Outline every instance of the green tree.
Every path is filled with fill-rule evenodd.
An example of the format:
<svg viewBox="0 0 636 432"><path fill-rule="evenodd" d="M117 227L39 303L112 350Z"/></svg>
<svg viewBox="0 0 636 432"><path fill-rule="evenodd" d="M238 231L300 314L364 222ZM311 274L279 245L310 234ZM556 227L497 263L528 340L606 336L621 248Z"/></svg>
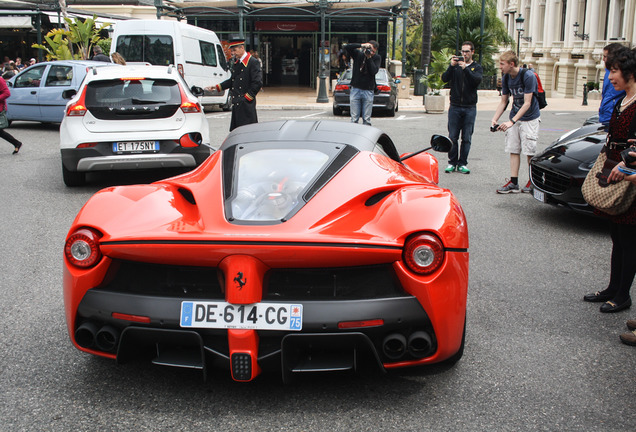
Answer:
<svg viewBox="0 0 636 432"><path fill-rule="evenodd" d="M426 41L430 39L430 51L439 51L446 48L454 50L456 43L457 13L453 0L411 0L407 23L406 70L410 71L416 68L422 68L424 64L430 64L430 60L426 54ZM480 48L485 75L496 75L496 66L492 56L497 53L500 46L514 46L514 40L507 34L505 26L497 16L496 7L496 0L485 0L484 29L483 39L480 39L481 11L481 0L464 0L464 5L460 10L460 31L459 35L460 43L466 40L472 41L476 46L475 59L479 59ZM423 30L428 1L432 4L432 22L430 34L426 34ZM402 59L402 43L398 42L396 48L396 56L398 60Z"/></svg>
<svg viewBox="0 0 636 432"><path fill-rule="evenodd" d="M100 35L103 30L112 24L104 23L98 26L95 22L96 16L83 20L76 17L74 19L64 18L66 25L66 29L55 29L49 32L44 38L47 45L33 44L32 47L41 49L45 51L47 60L61 60L78 59L85 60L90 58L93 45L97 44L102 45L104 40Z"/></svg>

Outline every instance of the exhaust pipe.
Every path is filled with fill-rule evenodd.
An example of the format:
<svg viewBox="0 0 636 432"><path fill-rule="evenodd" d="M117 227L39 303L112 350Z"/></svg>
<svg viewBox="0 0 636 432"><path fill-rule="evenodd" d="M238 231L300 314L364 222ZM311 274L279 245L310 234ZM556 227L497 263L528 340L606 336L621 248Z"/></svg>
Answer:
<svg viewBox="0 0 636 432"><path fill-rule="evenodd" d="M103 327L96 333L95 338L96 347L103 351L110 352L114 350L117 345L119 337L119 333L116 329L109 325Z"/></svg>
<svg viewBox="0 0 636 432"><path fill-rule="evenodd" d="M95 338L97 331L97 326L93 322L87 321L82 324L76 329L75 334L75 340L77 344L81 347L86 348L91 348L95 343Z"/></svg>
<svg viewBox="0 0 636 432"><path fill-rule="evenodd" d="M393 333L386 336L383 341L382 345L382 349L385 356L392 360L396 360L404 356L406 349L407 342L405 337L401 334L397 333Z"/></svg>
<svg viewBox="0 0 636 432"><path fill-rule="evenodd" d="M408 341L408 350L411 355L416 358L423 358L429 354L432 344L431 338L427 332L423 331L417 331L410 335Z"/></svg>

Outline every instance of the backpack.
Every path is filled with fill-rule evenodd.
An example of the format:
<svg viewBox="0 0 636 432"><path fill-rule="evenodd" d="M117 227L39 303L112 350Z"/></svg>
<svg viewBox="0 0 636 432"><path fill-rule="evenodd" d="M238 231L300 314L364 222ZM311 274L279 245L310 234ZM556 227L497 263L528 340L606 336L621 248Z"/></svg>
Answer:
<svg viewBox="0 0 636 432"><path fill-rule="evenodd" d="M537 80L537 91L533 95L537 100L540 110L546 107L547 103L544 89L543 89L541 81L537 73L533 72ZM520 69L521 79L521 83L524 84L524 76L527 70L528 69L522 68ZM507 82L509 74L504 74L503 81L504 79L507 87L508 83Z"/></svg>

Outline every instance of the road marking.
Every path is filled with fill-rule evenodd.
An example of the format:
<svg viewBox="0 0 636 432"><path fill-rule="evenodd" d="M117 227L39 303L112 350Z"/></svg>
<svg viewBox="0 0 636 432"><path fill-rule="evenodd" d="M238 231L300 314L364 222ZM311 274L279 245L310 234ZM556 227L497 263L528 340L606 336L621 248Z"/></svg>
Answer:
<svg viewBox="0 0 636 432"><path fill-rule="evenodd" d="M321 111L323 112L318 112L314 113L299 117L297 118L306 118L318 115L321 115L326 114L326 111Z"/></svg>

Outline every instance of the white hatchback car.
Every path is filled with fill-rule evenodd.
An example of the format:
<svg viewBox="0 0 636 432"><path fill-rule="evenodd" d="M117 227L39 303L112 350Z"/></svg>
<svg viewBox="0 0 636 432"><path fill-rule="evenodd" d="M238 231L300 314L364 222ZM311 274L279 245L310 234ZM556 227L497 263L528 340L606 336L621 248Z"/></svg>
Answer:
<svg viewBox="0 0 636 432"><path fill-rule="evenodd" d="M203 95L203 90L196 87L189 89L175 67L137 65L102 67L90 70L78 91L70 90L65 93L65 97L70 98L60 128L60 142L63 178L66 186L80 186L86 182L86 173L91 171L194 167L199 165L211 154L210 145L209 125L197 96Z"/></svg>

